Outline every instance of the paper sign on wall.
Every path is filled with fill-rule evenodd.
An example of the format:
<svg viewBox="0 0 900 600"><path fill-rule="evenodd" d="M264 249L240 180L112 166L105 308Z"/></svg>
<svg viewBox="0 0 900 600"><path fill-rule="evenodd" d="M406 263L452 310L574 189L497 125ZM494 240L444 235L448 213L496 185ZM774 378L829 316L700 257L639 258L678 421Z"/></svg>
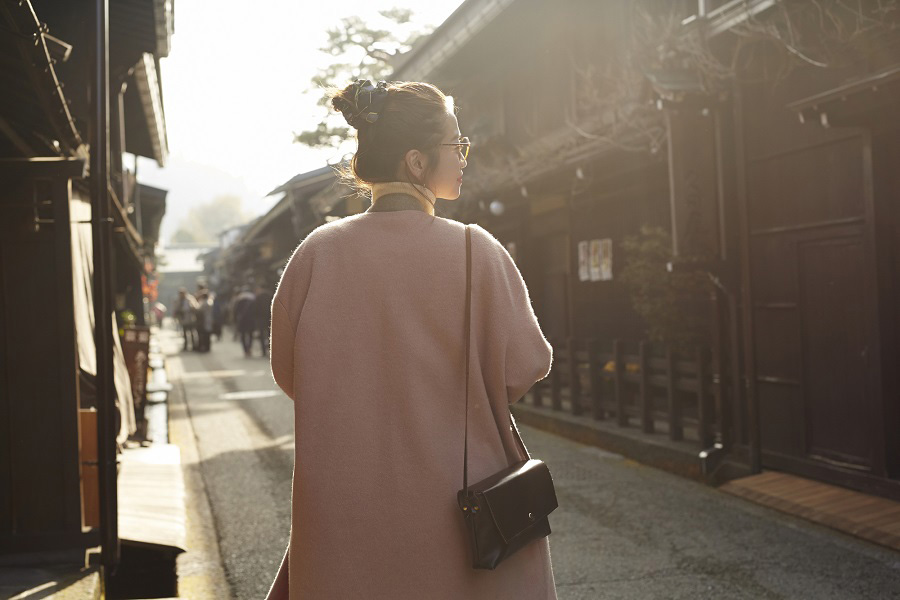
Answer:
<svg viewBox="0 0 900 600"><path fill-rule="evenodd" d="M613 276L612 271L612 239L602 239L600 242L600 279L604 281L612 280Z"/></svg>
<svg viewBox="0 0 900 600"><path fill-rule="evenodd" d="M605 239L596 239L579 243L579 259L581 262L582 245L586 246L586 253L588 257L586 263L586 272L583 276L580 263L579 276L582 281L607 281L612 280L612 240L607 238Z"/></svg>
<svg viewBox="0 0 900 600"><path fill-rule="evenodd" d="M600 281L600 264L601 260L600 251L601 246L599 239L595 239L590 241L589 251L590 257L589 261L590 267L590 281Z"/></svg>
<svg viewBox="0 0 900 600"><path fill-rule="evenodd" d="M579 276L579 280L583 282L590 280L589 267L589 241L580 241L578 244L578 256L579 266L578 270Z"/></svg>

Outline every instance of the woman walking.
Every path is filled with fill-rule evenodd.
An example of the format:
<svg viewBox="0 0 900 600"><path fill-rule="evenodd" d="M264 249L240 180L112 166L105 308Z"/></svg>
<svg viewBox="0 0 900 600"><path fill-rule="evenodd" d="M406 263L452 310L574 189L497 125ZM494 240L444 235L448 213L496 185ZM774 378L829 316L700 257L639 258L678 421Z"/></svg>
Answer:
<svg viewBox="0 0 900 600"><path fill-rule="evenodd" d="M236 331L238 332L245 357L252 356L253 335L256 329L256 321L254 311L255 296L250 290L250 286L246 285L241 288L241 291L236 300L234 306L234 316Z"/></svg>
<svg viewBox="0 0 900 600"><path fill-rule="evenodd" d="M466 237L463 223L435 216L435 198L458 199L468 151L449 98L431 84L360 81L334 93L332 103L357 130L358 146L349 170L357 186L372 192L372 206L364 212L322 225L306 236L287 264L272 301L271 366L275 381L294 402L296 435L290 543L269 594L269 599L556 599L547 537L528 545L492 571L475 570L456 493L462 486L465 424L465 363ZM551 370L552 349L541 332L524 281L508 252L487 230L472 224L472 291L468 441L469 481L477 481L524 458L510 425L508 407Z"/></svg>

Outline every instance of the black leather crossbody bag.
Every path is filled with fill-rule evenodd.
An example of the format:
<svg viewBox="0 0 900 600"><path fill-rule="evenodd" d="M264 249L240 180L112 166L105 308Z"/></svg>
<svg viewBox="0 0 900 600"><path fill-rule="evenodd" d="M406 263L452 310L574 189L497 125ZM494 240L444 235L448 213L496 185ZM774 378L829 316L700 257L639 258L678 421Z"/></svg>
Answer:
<svg viewBox="0 0 900 600"><path fill-rule="evenodd" d="M514 437L523 450L528 459L516 463L470 486L468 482L467 463L468 396L469 378L469 351L471 320L471 230L466 225L466 243L467 293L465 314L466 328L466 414L463 488L457 493L457 502L464 515L473 555L473 569L494 569L504 560L528 544L551 533L548 516L558 505L551 475L546 465L541 461L530 457L510 416L510 426Z"/></svg>

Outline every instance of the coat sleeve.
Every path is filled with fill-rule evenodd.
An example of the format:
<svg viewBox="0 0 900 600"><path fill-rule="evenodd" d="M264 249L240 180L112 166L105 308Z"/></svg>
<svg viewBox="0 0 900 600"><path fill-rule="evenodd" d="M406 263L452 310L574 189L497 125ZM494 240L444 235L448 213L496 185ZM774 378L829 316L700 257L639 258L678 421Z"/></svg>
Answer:
<svg viewBox="0 0 900 600"><path fill-rule="evenodd" d="M544 336L532 307L526 286L514 263L510 266L516 271L510 274L510 279L514 282L515 297L510 317L510 337L507 345L506 360L506 378L509 403L517 402L536 382L545 378L549 373L552 363L552 347ZM507 255L511 264L512 258Z"/></svg>
<svg viewBox="0 0 900 600"><path fill-rule="evenodd" d="M293 253L284 270L272 299L270 329L270 364L273 377L276 383L292 400L296 400L294 384L294 347L296 340L296 333L311 282L314 258L310 234Z"/></svg>
<svg viewBox="0 0 900 600"><path fill-rule="evenodd" d="M293 386L293 350L295 329L292 325L287 309L278 299L273 299L270 333L270 361L273 378L278 385L291 399L295 400Z"/></svg>
<svg viewBox="0 0 900 600"><path fill-rule="evenodd" d="M479 227L488 240L491 252L489 270L492 304L491 313L503 324L498 330L504 339L504 376L508 403L514 403L521 399L534 383L548 376L552 363L552 347L545 338L533 309L527 287L516 264L506 249L493 235Z"/></svg>

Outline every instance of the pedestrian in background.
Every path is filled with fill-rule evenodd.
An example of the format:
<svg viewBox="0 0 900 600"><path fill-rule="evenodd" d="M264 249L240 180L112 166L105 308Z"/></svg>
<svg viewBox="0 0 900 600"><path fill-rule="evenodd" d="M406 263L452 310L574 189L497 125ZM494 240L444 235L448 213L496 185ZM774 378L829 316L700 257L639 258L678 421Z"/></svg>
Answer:
<svg viewBox="0 0 900 600"><path fill-rule="evenodd" d="M471 349L468 421L466 417L466 233L464 223L435 216L435 198L458 199L468 150L449 99L433 85L411 82L372 85L363 80L335 93L332 103L358 131L358 149L349 166L354 184L373 195L369 210L318 226L298 246L285 268L272 302L271 367L275 381L295 404L295 442L290 542L267 598L271 600L310 598L353 598L405 600L556 599L547 537L525 546L492 572L475 570L457 493L462 487L465 426L468 422L468 475L475 482L526 458L517 443L508 408L549 372L553 353L539 326L518 268L502 244L483 228L471 224L472 264Z"/></svg>
<svg viewBox="0 0 900 600"><path fill-rule="evenodd" d="M221 341L223 327L227 309L226 302L222 295L218 293L213 294L212 319L212 332L216 337L217 341Z"/></svg>
<svg viewBox="0 0 900 600"><path fill-rule="evenodd" d="M198 303L196 325L198 333L199 345L198 350L201 352L209 352L211 349L211 336L213 328L213 300L210 293L207 289L203 289L199 294L197 299Z"/></svg>
<svg viewBox="0 0 900 600"><path fill-rule="evenodd" d="M167 310L166 306L160 302L156 301L158 302L154 302L151 308L151 314L153 317L153 324L162 327L163 326L165 317Z"/></svg>
<svg viewBox="0 0 900 600"><path fill-rule="evenodd" d="M256 286L254 304L254 310L262 357L268 357L270 332L272 295L265 286L260 284Z"/></svg>
<svg viewBox="0 0 900 600"><path fill-rule="evenodd" d="M182 332L184 342L183 347L183 351L194 350L198 347L198 339L195 324L195 313L198 306L197 302L194 296L188 293L186 288L179 288L179 295L176 304L174 314L176 321Z"/></svg>
<svg viewBox="0 0 900 600"><path fill-rule="evenodd" d="M232 291L228 301L227 316L226 322L233 328L233 341L239 341L239 333L237 325L235 306L241 292L241 288L239 286L235 286Z"/></svg>
<svg viewBox="0 0 900 600"><path fill-rule="evenodd" d="M236 299L234 307L235 321L235 325L238 332L245 357L250 357L252 353L253 336L256 329L256 320L253 308L254 308L255 295L250 291L250 287L245 285Z"/></svg>

